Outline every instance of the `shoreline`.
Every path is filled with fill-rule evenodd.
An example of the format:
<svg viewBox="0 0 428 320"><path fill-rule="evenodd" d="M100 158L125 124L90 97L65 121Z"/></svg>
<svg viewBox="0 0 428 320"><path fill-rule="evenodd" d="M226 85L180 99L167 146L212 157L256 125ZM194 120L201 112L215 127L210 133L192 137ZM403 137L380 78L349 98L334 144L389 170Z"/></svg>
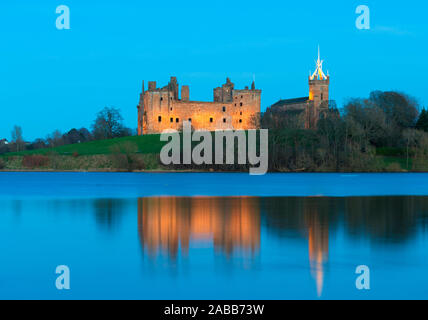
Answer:
<svg viewBox="0 0 428 320"><path fill-rule="evenodd" d="M78 169L68 170L42 169L0 169L0 173L6 172L11 173L15 172L16 173L30 172L41 173L214 173L236 173L249 174L249 171L225 171L203 170L167 170L169 169L162 170L158 169L152 170L134 170L130 171L126 170L118 170L98 169L82 170ZM316 173L321 174L377 174L381 173L390 174L406 174L415 173L428 174L428 171L405 171L407 170L399 171L303 171L300 170L296 171L276 171L266 172L266 174L312 174Z"/></svg>

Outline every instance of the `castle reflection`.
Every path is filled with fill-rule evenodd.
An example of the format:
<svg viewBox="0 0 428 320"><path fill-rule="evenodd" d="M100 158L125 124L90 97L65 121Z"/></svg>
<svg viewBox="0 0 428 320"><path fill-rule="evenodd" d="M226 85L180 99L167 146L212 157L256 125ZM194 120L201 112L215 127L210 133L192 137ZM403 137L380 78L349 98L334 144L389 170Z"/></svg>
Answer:
<svg viewBox="0 0 428 320"><path fill-rule="evenodd" d="M203 240L212 241L215 250L224 253L227 257L238 252L256 254L260 247L260 207L258 198L248 198L244 197L234 198L195 197L191 198L165 197L138 199L138 228L142 247L152 257L160 253L167 253L171 259L175 259L178 253L187 254L191 240L199 241Z"/></svg>
<svg viewBox="0 0 428 320"><path fill-rule="evenodd" d="M349 237L368 239L378 245L393 245L399 242L404 242L413 237L418 229L428 230L428 197L354 197L350 198L288 197L268 198L246 197L196 197L190 198L170 197L138 198L138 229L143 251L152 258L165 253L168 258L174 260L180 255L187 255L192 242L209 241L217 252L227 257L240 254L249 254L253 257L259 254L261 249L261 233L262 227L270 235L274 234L285 241L296 236L307 241L310 271L314 280L318 296L322 295L325 284L326 269L329 257L329 235L335 233L340 224Z"/></svg>

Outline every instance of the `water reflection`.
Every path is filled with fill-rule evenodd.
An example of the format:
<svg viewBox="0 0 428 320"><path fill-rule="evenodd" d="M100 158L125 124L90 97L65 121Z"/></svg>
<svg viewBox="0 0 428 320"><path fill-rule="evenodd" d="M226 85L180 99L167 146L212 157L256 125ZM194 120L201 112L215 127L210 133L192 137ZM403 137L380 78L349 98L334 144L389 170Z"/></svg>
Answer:
<svg viewBox="0 0 428 320"><path fill-rule="evenodd" d="M82 283L94 283L90 287L81 286L81 291L72 290L75 298L208 298L280 298L359 298L427 298L428 276L428 197L351 197L347 198L299 197L189 197L98 199L46 199L0 200L0 249L2 260L0 268L0 298L21 297L26 298L59 297L52 293L51 272L57 264L68 264L80 273ZM363 295L354 287L355 267L360 264L368 264L376 277L376 288ZM28 265L33 266L34 272L28 273ZM30 282L35 291L27 291ZM92 293L85 297L83 291Z"/></svg>
<svg viewBox="0 0 428 320"><path fill-rule="evenodd" d="M165 252L174 260L179 251L183 254L188 254L190 241L212 241L215 251L223 253L228 257L236 253L248 253L252 255L257 254L260 248L260 211L259 198L214 198L196 197L192 198L161 197L157 198L138 198L138 228L142 246L150 256L155 256L160 253Z"/></svg>
<svg viewBox="0 0 428 320"><path fill-rule="evenodd" d="M325 216L320 216L319 212L314 208L312 207L305 212L305 216L308 238L309 262L310 260L311 273L316 282L317 292L318 296L321 296L323 287L324 277L324 267L328 260L329 242L328 221Z"/></svg>
<svg viewBox="0 0 428 320"><path fill-rule="evenodd" d="M275 234L282 239L294 237L307 241L308 255L308 266L315 283L318 296L322 295L326 270L329 258L329 234L337 231L339 224L349 237L368 239L378 244L391 245L408 240L415 234L419 226L426 230L428 211L428 197L364 197L342 198L295 198L291 197L269 198L245 197L196 197L190 198L170 197L138 198L138 231L143 251L150 257L154 258L164 253L170 260L176 260L179 255L187 256L192 242L208 241L213 247L215 251L229 258L237 254L248 254L252 256L260 254L262 229L265 228L269 234Z"/></svg>

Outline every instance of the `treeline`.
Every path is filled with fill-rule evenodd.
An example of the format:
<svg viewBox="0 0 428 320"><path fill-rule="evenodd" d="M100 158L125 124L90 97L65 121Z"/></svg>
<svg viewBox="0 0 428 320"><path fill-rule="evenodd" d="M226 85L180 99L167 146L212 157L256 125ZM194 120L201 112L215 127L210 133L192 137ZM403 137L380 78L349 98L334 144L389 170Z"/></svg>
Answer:
<svg viewBox="0 0 428 320"><path fill-rule="evenodd" d="M315 130L306 130L301 128L301 117L293 113L268 111L261 116L261 127L269 129L269 171L384 171L400 171L403 167L400 163L400 159L404 161L404 168L408 170L421 171L428 171L428 112L424 109L419 113L420 107L416 100L403 93L374 91L365 99L351 99L340 112L334 108L323 114ZM386 166L383 158L378 156L388 156L398 158Z"/></svg>
<svg viewBox="0 0 428 320"><path fill-rule="evenodd" d="M106 107L99 112L98 112L94 121L90 129L84 128L78 129L74 128L65 133L58 130L56 130L45 138L38 138L31 142L25 142L23 135L23 129L19 126L14 126L11 135L12 139L10 143L0 143L0 154L11 152L17 152L27 150L33 150L47 148L52 148L64 145L80 143L96 140L101 140L129 136L134 134L133 130L124 126L122 117L118 109L111 107Z"/></svg>
<svg viewBox="0 0 428 320"><path fill-rule="evenodd" d="M262 128L269 129L268 170L274 172L368 172L395 171L428 171L428 111L421 108L415 99L403 93L374 91L366 98L350 99L340 111L331 103L329 110L322 114L315 129L304 129L304 112L278 112L270 109L253 120ZM153 169L178 170L249 171L249 165L177 165L163 166L159 160L159 154L141 155L137 145L130 143L114 146L106 156L93 156L81 157L77 154L72 157L53 155L49 161L49 166L55 169L88 169L99 168L127 170ZM25 149L34 149L56 147L61 145L133 135L133 131L124 126L119 110L112 108L105 108L97 114L90 131L85 128L72 130L62 135L58 130L44 139L37 139L30 144L23 143L21 128L17 127L12 132L12 144L0 146L0 152L19 151ZM49 160L28 156L22 163L12 164L18 159L8 159L8 167L44 167L37 162ZM238 150L234 152L236 160Z"/></svg>

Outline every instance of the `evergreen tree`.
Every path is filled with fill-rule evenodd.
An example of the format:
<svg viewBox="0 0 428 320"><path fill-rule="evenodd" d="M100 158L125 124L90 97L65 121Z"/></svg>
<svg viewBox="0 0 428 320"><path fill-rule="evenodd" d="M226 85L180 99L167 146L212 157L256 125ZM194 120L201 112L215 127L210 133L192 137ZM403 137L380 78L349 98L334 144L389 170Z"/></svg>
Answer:
<svg viewBox="0 0 428 320"><path fill-rule="evenodd" d="M419 118L416 124L416 128L423 131L428 132L428 111L424 108L420 114Z"/></svg>

